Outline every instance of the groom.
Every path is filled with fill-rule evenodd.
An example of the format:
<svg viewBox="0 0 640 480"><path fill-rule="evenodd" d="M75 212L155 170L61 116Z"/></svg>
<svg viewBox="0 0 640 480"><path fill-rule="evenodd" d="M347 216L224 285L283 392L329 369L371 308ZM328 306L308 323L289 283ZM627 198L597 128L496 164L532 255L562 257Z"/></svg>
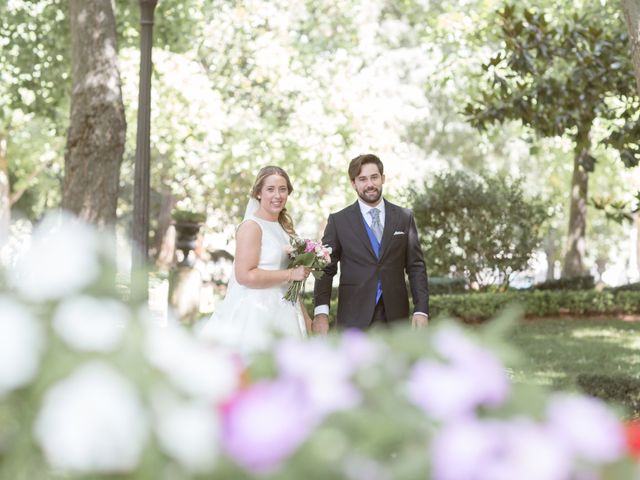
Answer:
<svg viewBox="0 0 640 480"><path fill-rule="evenodd" d="M415 308L412 315L412 325L416 327L426 326L428 322L428 284L424 261L412 212L382 199L382 191L385 180L383 164L379 158L371 153L355 157L350 163L348 171L351 183L359 198L355 203L336 213L330 214L322 242L332 248L332 261L325 269L325 275L315 283L313 332L323 334L327 333L329 322L328 317L333 278L340 262L340 278L338 294L337 327L365 329L373 325L384 325L409 318L409 304L405 278L406 270Z"/></svg>

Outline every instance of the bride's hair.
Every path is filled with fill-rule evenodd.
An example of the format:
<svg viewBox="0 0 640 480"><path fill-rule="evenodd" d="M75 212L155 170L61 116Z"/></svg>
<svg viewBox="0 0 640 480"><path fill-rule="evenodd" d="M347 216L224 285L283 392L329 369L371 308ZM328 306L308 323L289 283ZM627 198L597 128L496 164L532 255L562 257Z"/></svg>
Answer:
<svg viewBox="0 0 640 480"><path fill-rule="evenodd" d="M289 176L282 167L274 166L266 166L259 171L250 193L251 197L259 201L258 195L262 189L265 179L272 175L278 175L284 178L287 186L288 194L292 194L293 188ZM279 215L278 221L287 233L292 236L296 235L291 217L290 217L285 208L283 208Z"/></svg>

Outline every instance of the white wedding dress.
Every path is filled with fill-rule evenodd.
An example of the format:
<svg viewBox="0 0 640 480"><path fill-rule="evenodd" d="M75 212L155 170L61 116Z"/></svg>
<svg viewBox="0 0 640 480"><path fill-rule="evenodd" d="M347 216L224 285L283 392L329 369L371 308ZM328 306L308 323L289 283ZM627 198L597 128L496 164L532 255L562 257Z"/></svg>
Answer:
<svg viewBox="0 0 640 480"><path fill-rule="evenodd" d="M283 299L288 284L265 288L249 288L239 284L232 272L224 300L198 333L203 340L227 347L245 356L268 349L276 338L283 337L305 338L307 334L304 317L299 303L294 304ZM260 257L258 268L265 270L281 270L287 268L288 258L286 247L290 244L288 235L278 222L267 221L250 214L244 221L253 221L259 225L262 231L262 237Z"/></svg>

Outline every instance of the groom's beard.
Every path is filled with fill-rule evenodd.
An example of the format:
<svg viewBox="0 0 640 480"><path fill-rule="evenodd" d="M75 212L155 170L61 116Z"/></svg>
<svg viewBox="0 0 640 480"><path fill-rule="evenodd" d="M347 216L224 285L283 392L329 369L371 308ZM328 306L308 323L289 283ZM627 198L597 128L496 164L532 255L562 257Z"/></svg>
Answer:
<svg viewBox="0 0 640 480"><path fill-rule="evenodd" d="M382 193L382 189L372 188L365 191L358 192L358 196L366 203L375 204L380 200Z"/></svg>

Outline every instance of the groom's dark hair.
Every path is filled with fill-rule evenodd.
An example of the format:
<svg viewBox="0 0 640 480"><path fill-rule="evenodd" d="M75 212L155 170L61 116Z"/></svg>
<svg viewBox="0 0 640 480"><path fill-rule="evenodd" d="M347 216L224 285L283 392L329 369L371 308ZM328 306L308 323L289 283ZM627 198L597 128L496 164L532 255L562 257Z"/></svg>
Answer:
<svg viewBox="0 0 640 480"><path fill-rule="evenodd" d="M382 161L374 154L362 154L352 159L349 165L348 172L351 181L354 181L356 177L360 172L363 165L368 164L375 164L378 168L381 175L384 174L384 169Z"/></svg>

